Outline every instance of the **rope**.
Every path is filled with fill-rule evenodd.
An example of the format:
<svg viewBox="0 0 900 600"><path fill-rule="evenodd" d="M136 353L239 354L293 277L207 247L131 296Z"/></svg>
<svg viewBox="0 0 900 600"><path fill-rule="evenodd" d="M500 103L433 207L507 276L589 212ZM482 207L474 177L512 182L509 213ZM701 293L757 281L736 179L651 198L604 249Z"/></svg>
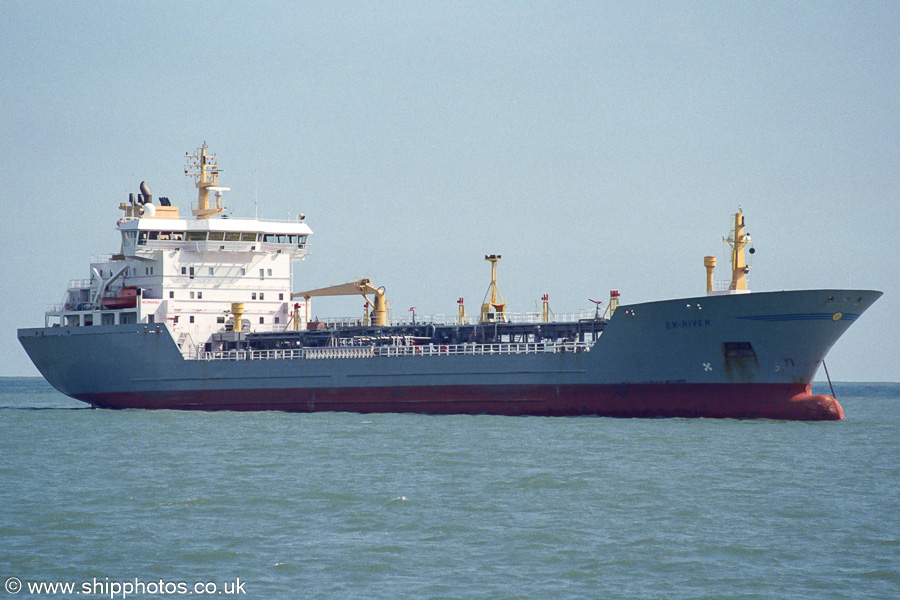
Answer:
<svg viewBox="0 0 900 600"><path fill-rule="evenodd" d="M832 397L836 398L836 396L834 390L826 364L823 358L823 365L830 388Z"/></svg>

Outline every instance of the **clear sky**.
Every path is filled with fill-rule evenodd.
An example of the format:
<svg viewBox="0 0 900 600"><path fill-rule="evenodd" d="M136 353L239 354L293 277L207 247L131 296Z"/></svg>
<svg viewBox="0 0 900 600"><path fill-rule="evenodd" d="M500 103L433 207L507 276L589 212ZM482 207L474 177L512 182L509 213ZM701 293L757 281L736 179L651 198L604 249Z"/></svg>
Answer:
<svg viewBox="0 0 900 600"><path fill-rule="evenodd" d="M750 282L755 291L849 286L883 290L886 295L849 330L827 357L832 378L847 381L900 381L900 243L900 3L896 2L268 2L54 2L9 0L0 4L0 231L0 346L4 355L0 375L38 375L16 341L16 327L41 326L46 305L60 302L69 279L88 278L90 256L117 251L118 204L145 179L155 196L167 196L184 210L196 196L191 180L183 177L183 155L205 141L218 154L233 216L261 216L278 219L303 212L314 231L310 256L295 268L295 288L310 289L367 276L386 288L396 317L415 305L418 314L455 314L459 296L475 314L490 281L484 254L501 254L500 286L512 311L531 311L545 292L556 312L575 311L619 288L624 303L704 294L703 255L727 259L722 239L731 227L730 215L742 204L755 247ZM344 300L313 305L320 317L361 313L361 301Z"/></svg>

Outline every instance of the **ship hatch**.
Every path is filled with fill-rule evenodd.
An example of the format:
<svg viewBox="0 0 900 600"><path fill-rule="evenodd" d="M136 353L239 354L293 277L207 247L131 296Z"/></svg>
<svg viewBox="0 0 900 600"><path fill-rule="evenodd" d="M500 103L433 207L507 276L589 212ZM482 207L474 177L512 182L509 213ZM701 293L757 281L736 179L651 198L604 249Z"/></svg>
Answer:
<svg viewBox="0 0 900 600"><path fill-rule="evenodd" d="M752 345L748 342L724 342L723 345L725 361L737 359L756 359L756 355Z"/></svg>

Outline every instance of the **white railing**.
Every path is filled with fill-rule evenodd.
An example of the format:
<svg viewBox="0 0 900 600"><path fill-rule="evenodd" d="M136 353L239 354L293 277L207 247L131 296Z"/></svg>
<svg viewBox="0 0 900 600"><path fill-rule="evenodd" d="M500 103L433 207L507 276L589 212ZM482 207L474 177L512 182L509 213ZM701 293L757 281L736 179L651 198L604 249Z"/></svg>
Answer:
<svg viewBox="0 0 900 600"><path fill-rule="evenodd" d="M355 359L381 357L423 356L494 355L530 354L539 354L573 352L589 352L593 344L585 342L552 342L546 343L461 344L447 345L381 346L308 348L287 350L240 350L207 352L203 351L192 353L185 358L204 361L223 360L237 361L248 360L278 360Z"/></svg>
<svg viewBox="0 0 900 600"><path fill-rule="evenodd" d="M459 324L458 315L446 315L440 314L423 316L416 315L414 323L411 316L402 317L391 320L390 326L398 326L414 325L419 326L437 325L441 326ZM540 324L544 322L542 312L526 312L524 313L506 313L506 323L521 324ZM597 313L591 309L584 309L576 313L560 313L551 315L548 322L552 323L565 322L572 322L585 319L593 319ZM319 320L329 328L336 327L360 326L364 324L362 317L327 317ZM478 316L467 316L466 325L478 325L484 327L492 327L495 322L477 323ZM500 324L505 321L496 321Z"/></svg>
<svg viewBox="0 0 900 600"><path fill-rule="evenodd" d="M87 289L92 287L93 280L89 279L73 279L69 281L68 288L69 290L78 289Z"/></svg>
<svg viewBox="0 0 900 600"><path fill-rule="evenodd" d="M722 291L731 291L732 280L715 280L713 283L713 291L721 292ZM746 275L745 280L748 287L750 286L750 277Z"/></svg>

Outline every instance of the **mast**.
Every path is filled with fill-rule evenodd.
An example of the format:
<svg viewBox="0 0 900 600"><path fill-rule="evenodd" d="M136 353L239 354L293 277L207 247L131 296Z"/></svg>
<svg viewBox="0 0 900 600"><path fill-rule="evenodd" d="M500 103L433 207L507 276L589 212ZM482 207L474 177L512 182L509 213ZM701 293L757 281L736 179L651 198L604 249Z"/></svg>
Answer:
<svg viewBox="0 0 900 600"><path fill-rule="evenodd" d="M479 323L492 322L496 321L505 322L507 321L505 309L506 305L499 291L497 284L497 264L501 259L501 255L486 255L485 260L491 262L491 282L482 305L481 314Z"/></svg>
<svg viewBox="0 0 900 600"><path fill-rule="evenodd" d="M749 267L746 262L744 248L752 242L749 234L745 233L744 226L745 224L742 209L739 204L739 209L735 216L735 224L731 237L723 239L731 246L732 279L729 290L747 290L746 276L749 271Z"/></svg>
<svg viewBox="0 0 900 600"><path fill-rule="evenodd" d="M230 188L218 187L218 176L221 171L217 165L217 154L207 154L207 146L205 142L195 155L186 154L185 176L196 177L195 185L198 189L198 201L197 208L192 210L192 214L198 219L205 219L224 211L221 200L222 191L229 191ZM209 195L210 191L215 192L216 198L215 207L210 207Z"/></svg>

